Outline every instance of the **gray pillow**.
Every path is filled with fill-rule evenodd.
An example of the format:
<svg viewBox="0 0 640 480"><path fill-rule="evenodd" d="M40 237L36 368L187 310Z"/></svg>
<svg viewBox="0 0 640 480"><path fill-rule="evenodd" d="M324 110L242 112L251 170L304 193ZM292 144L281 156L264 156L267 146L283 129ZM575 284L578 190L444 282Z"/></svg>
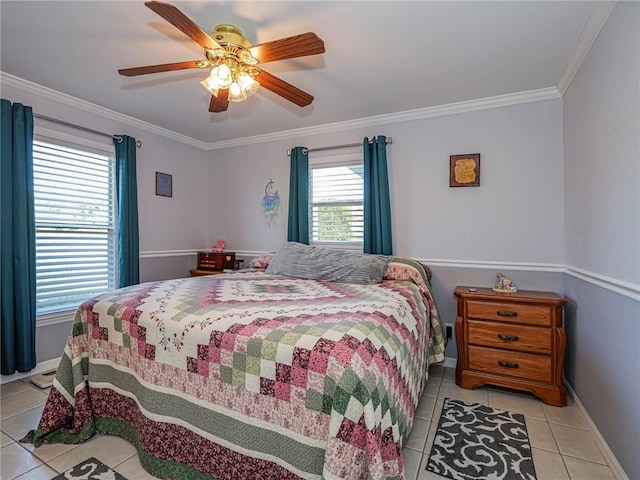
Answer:
<svg viewBox="0 0 640 480"><path fill-rule="evenodd" d="M279 248L266 269L266 273L283 275L308 279L323 280L342 283L369 284L379 283L382 279L388 264L392 257L359 253L350 251L311 246L293 242L286 242Z"/></svg>

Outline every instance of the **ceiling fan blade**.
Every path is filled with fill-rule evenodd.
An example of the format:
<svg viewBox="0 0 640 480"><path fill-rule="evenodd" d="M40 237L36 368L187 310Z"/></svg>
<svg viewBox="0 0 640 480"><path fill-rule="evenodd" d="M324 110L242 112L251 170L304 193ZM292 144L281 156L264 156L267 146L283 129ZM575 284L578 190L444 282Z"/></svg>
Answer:
<svg viewBox="0 0 640 480"><path fill-rule="evenodd" d="M277 77L262 70L255 76L256 81L260 83L261 86L286 99L302 107L309 105L314 100L313 96L307 93Z"/></svg>
<svg viewBox="0 0 640 480"><path fill-rule="evenodd" d="M178 8L171 4L155 1L149 1L144 4L164 19L180 30L204 48L215 49L223 48L205 32L199 26L183 13Z"/></svg>
<svg viewBox="0 0 640 480"><path fill-rule="evenodd" d="M220 89L217 96L213 95L211 97L209 109L209 112L217 113L226 111L228 107L229 103L228 96L229 92L228 89Z"/></svg>
<svg viewBox="0 0 640 480"><path fill-rule="evenodd" d="M135 76L161 72L197 68L204 68L201 61L189 61L185 62L180 62L139 67L121 69L117 70L120 75L129 76Z"/></svg>
<svg viewBox="0 0 640 480"><path fill-rule="evenodd" d="M250 53L262 63L317 54L325 53L324 42L315 33L310 32L293 36L256 45L249 48Z"/></svg>

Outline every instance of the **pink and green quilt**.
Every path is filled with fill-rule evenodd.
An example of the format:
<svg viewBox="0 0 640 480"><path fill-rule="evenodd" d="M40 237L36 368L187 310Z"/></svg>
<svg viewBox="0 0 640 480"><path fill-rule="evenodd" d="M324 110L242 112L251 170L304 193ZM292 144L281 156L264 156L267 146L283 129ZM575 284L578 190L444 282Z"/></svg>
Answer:
<svg viewBox="0 0 640 480"><path fill-rule="evenodd" d="M145 469L163 479L403 479L402 447L413 425L415 409L425 385L429 363L444 361L444 340L436 307L420 264L399 260L391 263L384 281L374 285L343 284L273 275L251 269L236 273L147 283L120 289L85 302L79 308L38 428L29 438L36 446L44 442L79 443L99 432L121 435L135 445Z"/></svg>

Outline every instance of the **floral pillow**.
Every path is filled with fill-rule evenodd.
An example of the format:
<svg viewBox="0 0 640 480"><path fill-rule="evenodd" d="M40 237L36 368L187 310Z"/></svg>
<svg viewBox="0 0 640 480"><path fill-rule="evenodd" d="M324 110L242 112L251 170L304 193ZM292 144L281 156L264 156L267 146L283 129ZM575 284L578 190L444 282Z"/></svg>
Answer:
<svg viewBox="0 0 640 480"><path fill-rule="evenodd" d="M429 267L417 261L411 259L400 257L393 257L389 263L385 272L383 279L388 280L411 280L425 292L429 290L431 275Z"/></svg>
<svg viewBox="0 0 640 480"><path fill-rule="evenodd" d="M247 268L253 268L266 269L271 261L275 253L266 253L268 254L263 254L253 258L248 264Z"/></svg>

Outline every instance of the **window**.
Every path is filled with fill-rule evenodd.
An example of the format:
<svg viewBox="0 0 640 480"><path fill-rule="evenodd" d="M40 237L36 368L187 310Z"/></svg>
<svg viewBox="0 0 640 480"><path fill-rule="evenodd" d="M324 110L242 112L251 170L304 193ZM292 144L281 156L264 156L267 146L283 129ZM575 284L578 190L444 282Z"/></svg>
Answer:
<svg viewBox="0 0 640 480"><path fill-rule="evenodd" d="M309 184L310 192L310 243L346 248L361 249L363 244L363 162L360 156L348 156L314 161L310 160L309 170L310 178Z"/></svg>
<svg viewBox="0 0 640 480"><path fill-rule="evenodd" d="M105 292L114 289L116 272L115 249L116 242L114 192L114 163L113 154L106 146L102 146L104 150L54 141L36 139L34 143L34 191L36 234L36 310L38 315L75 308L86 299Z"/></svg>

